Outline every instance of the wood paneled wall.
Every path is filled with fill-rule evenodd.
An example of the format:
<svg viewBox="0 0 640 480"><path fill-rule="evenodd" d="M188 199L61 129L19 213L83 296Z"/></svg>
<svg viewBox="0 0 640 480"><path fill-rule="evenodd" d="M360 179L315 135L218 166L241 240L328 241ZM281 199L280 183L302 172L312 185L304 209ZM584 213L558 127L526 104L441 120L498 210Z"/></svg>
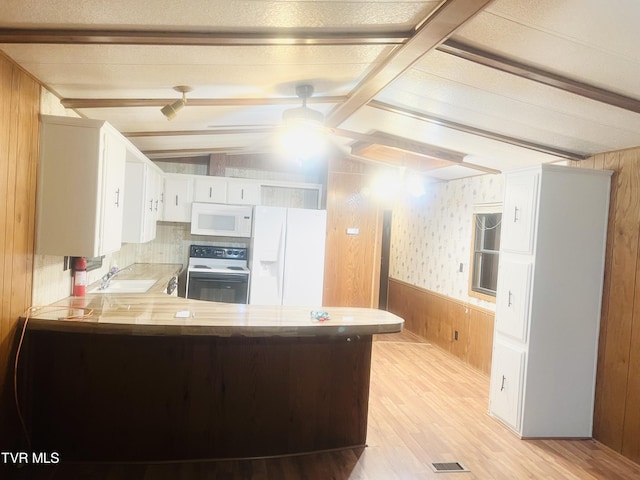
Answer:
<svg viewBox="0 0 640 480"><path fill-rule="evenodd" d="M327 230L323 305L378 308L382 228L382 211L373 199L363 196L361 192L370 183L371 173L364 166L346 160L332 162L328 174L326 208L327 212ZM358 234L347 234L347 228L358 228Z"/></svg>
<svg viewBox="0 0 640 480"><path fill-rule="evenodd" d="M594 438L636 462L640 463L640 154L640 148L597 155L583 162L574 162L574 166L609 170L613 171L608 233L597 373L594 424Z"/></svg>
<svg viewBox="0 0 640 480"><path fill-rule="evenodd" d="M490 374L493 337L494 313L395 279L389 279L388 310L406 320L404 328L446 350L483 372Z"/></svg>
<svg viewBox="0 0 640 480"><path fill-rule="evenodd" d="M12 347L14 343L17 319L31 303L35 215L35 193L38 150L40 85L0 52L0 349L0 446L3 451L15 447L17 425L13 400L12 372L13 362Z"/></svg>

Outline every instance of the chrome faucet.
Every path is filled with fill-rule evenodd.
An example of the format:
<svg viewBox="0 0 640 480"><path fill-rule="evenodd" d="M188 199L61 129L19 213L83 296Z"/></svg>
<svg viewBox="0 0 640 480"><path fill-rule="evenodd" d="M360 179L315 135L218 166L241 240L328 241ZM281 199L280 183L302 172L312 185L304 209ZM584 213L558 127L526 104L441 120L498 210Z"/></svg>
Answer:
<svg viewBox="0 0 640 480"><path fill-rule="evenodd" d="M120 269L116 268L118 267L112 267L101 279L101 283L100 290L103 290L109 287L111 280L121 272L127 270L131 268L131 266Z"/></svg>

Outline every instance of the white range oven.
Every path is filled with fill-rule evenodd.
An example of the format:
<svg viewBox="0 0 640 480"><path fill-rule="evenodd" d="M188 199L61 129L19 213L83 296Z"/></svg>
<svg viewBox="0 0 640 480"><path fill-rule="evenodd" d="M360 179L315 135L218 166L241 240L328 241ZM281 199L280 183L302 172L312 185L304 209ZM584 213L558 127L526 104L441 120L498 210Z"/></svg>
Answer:
<svg viewBox="0 0 640 480"><path fill-rule="evenodd" d="M209 245L191 245L186 284L186 298L209 301L243 304L248 303L248 290L250 273L247 267L247 248L243 247L214 246Z"/></svg>

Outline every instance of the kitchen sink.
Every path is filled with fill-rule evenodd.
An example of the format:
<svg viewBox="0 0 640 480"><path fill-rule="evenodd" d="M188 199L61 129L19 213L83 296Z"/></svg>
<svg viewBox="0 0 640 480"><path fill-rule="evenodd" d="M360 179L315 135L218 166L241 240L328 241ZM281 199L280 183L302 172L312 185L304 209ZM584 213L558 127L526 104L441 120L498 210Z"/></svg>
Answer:
<svg viewBox="0 0 640 480"><path fill-rule="evenodd" d="M88 291L88 293L145 293L156 283L156 279L138 279L136 280L112 280L109 285L109 286L103 289L99 286Z"/></svg>

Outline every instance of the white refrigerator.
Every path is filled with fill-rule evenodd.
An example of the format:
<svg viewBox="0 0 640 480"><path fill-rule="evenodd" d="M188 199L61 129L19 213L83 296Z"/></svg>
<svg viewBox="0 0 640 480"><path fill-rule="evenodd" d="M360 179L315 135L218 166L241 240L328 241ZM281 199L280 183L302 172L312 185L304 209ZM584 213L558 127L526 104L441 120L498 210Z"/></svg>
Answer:
<svg viewBox="0 0 640 480"><path fill-rule="evenodd" d="M285 305L318 307L322 306L326 229L326 210L321 210L260 206L254 208L254 221L250 252L250 264L251 278L249 290L249 305Z"/></svg>

